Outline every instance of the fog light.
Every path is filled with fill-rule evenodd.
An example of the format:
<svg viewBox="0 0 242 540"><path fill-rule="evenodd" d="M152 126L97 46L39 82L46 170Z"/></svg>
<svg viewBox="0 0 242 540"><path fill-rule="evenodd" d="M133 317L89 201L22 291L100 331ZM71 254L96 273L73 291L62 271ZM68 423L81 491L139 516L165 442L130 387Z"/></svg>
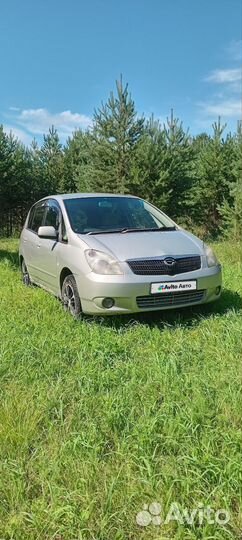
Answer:
<svg viewBox="0 0 242 540"><path fill-rule="evenodd" d="M102 302L103 307L108 309L112 307L113 307L113 306L115 302L113 298L111 298L107 297L103 299Z"/></svg>
<svg viewBox="0 0 242 540"><path fill-rule="evenodd" d="M215 294L218 295L220 294L221 290L221 286L217 286L215 290Z"/></svg>

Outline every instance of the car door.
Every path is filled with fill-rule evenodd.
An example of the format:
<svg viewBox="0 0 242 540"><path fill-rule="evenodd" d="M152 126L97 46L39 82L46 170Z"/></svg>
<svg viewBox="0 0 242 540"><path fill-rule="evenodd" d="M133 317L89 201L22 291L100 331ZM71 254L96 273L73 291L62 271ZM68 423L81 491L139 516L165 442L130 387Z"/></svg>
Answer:
<svg viewBox="0 0 242 540"><path fill-rule="evenodd" d="M45 212L42 226L53 226L57 232L57 238L55 239L37 237L36 264L38 271L38 283L55 294L57 293L58 289L57 267L59 246L58 238L61 219L61 212L58 203L53 199L49 199L45 201Z"/></svg>
<svg viewBox="0 0 242 540"><path fill-rule="evenodd" d="M38 229L43 223L46 208L45 205L45 201L41 201L33 206L29 214L28 220L26 226L23 231L21 236L22 244L22 250L23 256L29 272L31 278L34 282L38 280L37 250L37 240L38 238L37 233Z"/></svg>

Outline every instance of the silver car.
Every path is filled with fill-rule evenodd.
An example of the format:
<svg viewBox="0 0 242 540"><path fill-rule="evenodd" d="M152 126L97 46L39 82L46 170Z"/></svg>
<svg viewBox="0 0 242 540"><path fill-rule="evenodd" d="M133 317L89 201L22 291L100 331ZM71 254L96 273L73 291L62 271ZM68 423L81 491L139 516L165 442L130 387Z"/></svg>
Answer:
<svg viewBox="0 0 242 540"><path fill-rule="evenodd" d="M157 208L138 197L126 195L80 193L50 196L39 201L31 208L21 234L19 255L24 284L28 285L32 283L39 285L61 299L66 310L77 318L83 313L104 315L111 314L122 314L184 307L216 301L221 293L221 266L211 248L192 234L184 230Z"/></svg>

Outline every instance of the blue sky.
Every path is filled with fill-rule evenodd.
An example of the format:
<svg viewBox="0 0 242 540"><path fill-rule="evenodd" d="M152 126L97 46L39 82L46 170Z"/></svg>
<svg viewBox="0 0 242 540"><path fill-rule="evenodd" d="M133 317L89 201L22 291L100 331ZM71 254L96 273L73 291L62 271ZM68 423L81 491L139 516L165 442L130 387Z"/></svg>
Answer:
<svg viewBox="0 0 242 540"><path fill-rule="evenodd" d="M129 85L138 113L148 116L152 113L164 121L172 107L192 133L210 130L211 123L221 114L229 129L235 130L237 120L241 115L241 61L242 5L241 0L40 0L9 0L1 3L0 16L0 59L1 73L0 96L0 121L7 131L11 130L28 145L33 137L39 139L52 123L56 126L63 142L75 128L90 125L94 107L106 100L120 74Z"/></svg>

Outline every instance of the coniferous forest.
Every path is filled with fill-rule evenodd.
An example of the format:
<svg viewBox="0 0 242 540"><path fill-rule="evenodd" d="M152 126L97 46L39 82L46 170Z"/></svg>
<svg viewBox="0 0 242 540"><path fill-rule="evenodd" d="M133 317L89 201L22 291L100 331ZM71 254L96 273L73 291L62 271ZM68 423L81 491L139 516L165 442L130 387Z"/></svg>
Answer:
<svg viewBox="0 0 242 540"><path fill-rule="evenodd" d="M137 115L135 104L126 85L120 79L116 84L116 90L100 108L94 111L92 127L88 130L76 130L63 146L53 125L44 136L41 147L34 139L30 147L26 147L12 134L7 134L0 125L0 236L10 236L18 233L22 226L30 206L39 199L49 194L68 192L103 192L130 193L145 198L160 208L180 224L193 230L202 237L228 236L235 241L242 237L242 121L238 120L236 133L228 133L220 118L216 119L212 126L212 134L202 133L192 137L179 118L171 111L164 125L152 116L148 119Z"/></svg>

